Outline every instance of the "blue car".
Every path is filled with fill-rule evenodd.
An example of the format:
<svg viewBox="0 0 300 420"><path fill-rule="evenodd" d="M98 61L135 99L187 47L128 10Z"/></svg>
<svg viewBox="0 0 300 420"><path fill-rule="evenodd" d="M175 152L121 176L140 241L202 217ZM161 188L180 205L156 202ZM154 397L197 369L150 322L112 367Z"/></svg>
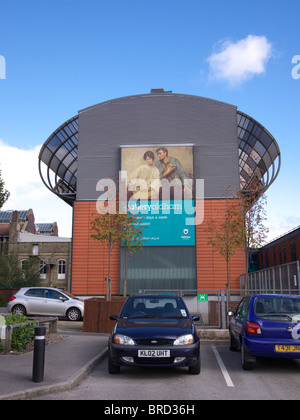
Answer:
<svg viewBox="0 0 300 420"><path fill-rule="evenodd" d="M229 311L228 315L232 317L229 324L230 342L230 351L240 350L242 366L244 370L249 370L253 368L257 357L294 358L300 358L300 295L260 294L259 295L247 296L241 301L235 313Z"/></svg>
<svg viewBox="0 0 300 420"><path fill-rule="evenodd" d="M193 322L200 319L196 315L192 318L182 298L169 295L136 295L128 298L124 304L119 316L111 315L109 319L117 321L108 344L109 353L108 364L108 370L110 374L119 373L121 366L173 367L178 366L187 366L190 374L200 374L200 342Z"/></svg>

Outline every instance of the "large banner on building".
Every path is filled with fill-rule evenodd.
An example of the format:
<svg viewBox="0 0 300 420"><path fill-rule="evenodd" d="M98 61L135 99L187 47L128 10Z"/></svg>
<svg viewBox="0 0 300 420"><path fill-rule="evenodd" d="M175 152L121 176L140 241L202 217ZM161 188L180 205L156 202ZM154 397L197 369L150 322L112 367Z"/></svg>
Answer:
<svg viewBox="0 0 300 420"><path fill-rule="evenodd" d="M121 164L122 176L126 175L128 207L129 211L138 214L144 227L144 239L147 246L166 246L195 245L195 230L193 220L194 215L193 184L193 145L179 145L165 146L153 145L140 147L122 146L121 151Z"/></svg>
<svg viewBox="0 0 300 420"><path fill-rule="evenodd" d="M121 146L121 169L127 173L127 184L129 197L135 194L136 199L153 200L158 199L162 200L175 199L193 199L193 146L189 145L171 146L160 146L156 145L139 147L133 146Z"/></svg>
<svg viewBox="0 0 300 420"><path fill-rule="evenodd" d="M145 246L182 246L184 245L195 246L195 228L194 224L190 224L193 218L194 205L193 200L181 200L177 201L142 201L133 203L129 201L128 210L137 215L140 223L140 227L143 231L142 241L146 241Z"/></svg>

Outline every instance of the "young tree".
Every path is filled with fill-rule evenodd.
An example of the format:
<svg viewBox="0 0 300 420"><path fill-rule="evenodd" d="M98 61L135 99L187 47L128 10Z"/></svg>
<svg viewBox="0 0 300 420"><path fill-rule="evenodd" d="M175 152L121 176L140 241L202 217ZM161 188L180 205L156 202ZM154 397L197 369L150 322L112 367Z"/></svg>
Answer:
<svg viewBox="0 0 300 420"><path fill-rule="evenodd" d="M127 272L128 254L131 255L136 252L140 250L143 246L142 235L143 237L143 232L140 228L140 222L137 215L128 213L122 221L122 234L120 240L120 245L124 247L125 255L125 264L123 286L123 296L125 297L127 294Z"/></svg>
<svg viewBox="0 0 300 420"><path fill-rule="evenodd" d="M9 288L20 287L23 280L22 277L22 272L20 264L17 255L13 254L6 256L3 253L0 257L0 287Z"/></svg>
<svg viewBox="0 0 300 420"><path fill-rule="evenodd" d="M5 184L1 176L1 169L0 172L0 210L4 204L8 199L10 195L10 193L4 188Z"/></svg>
<svg viewBox="0 0 300 420"><path fill-rule="evenodd" d="M127 281L127 266L128 250L133 253L139 250L143 246L142 241L142 231L139 227L139 222L136 215L122 214L117 210L114 214L109 213L97 215L93 221L91 229L92 231L91 236L94 240L98 240L106 246L108 250L108 278L107 280L110 285L111 275L111 255L113 247L118 244L124 245L125 250L125 268L124 291L124 296L126 295ZM108 286L107 300L110 300L110 289Z"/></svg>
<svg viewBox="0 0 300 420"><path fill-rule="evenodd" d="M218 252L226 261L227 273L227 288L230 289L230 284L229 265L231 259L235 253L237 248L241 248L243 245L243 233L240 225L243 223L242 216L239 211L239 207L237 207L237 203L234 197L230 198L229 190L230 186L226 186L224 195L226 200L226 206L225 211L220 211L219 218L222 221L219 223L213 222L208 229L211 234L208 244L212 245L214 251Z"/></svg>
<svg viewBox="0 0 300 420"><path fill-rule="evenodd" d="M121 218L119 213L111 214L106 212L106 214L98 214L92 222L91 231L92 229L91 237L95 240L99 241L104 244L107 248L108 252L108 277L106 282L110 282L111 276L111 254L114 246L118 243L120 239L121 225ZM109 283L107 285L107 300L111 300Z"/></svg>
<svg viewBox="0 0 300 420"><path fill-rule="evenodd" d="M226 209L220 216L222 222L218 225L214 222L209 229L211 236L208 243L212 245L215 250L225 259L227 266L227 287L230 288L229 273L229 263L237 248L244 248L245 252L246 272L248 276L250 249L258 249L264 244L269 230L264 224L266 217L265 207L266 203L266 197L264 193L264 183L260 177L254 177L251 184L234 195L230 195L229 190L230 186L225 187Z"/></svg>
<svg viewBox="0 0 300 420"><path fill-rule="evenodd" d="M40 282L39 259L36 257L31 257L24 263L23 270L21 268L18 256L15 254L11 254L5 257L2 253L0 256L0 287L14 288L15 287L25 287L38 286Z"/></svg>
<svg viewBox="0 0 300 420"><path fill-rule="evenodd" d="M244 240L246 264L246 275L248 275L249 267L249 257L250 249L259 249L266 241L269 230L265 225L266 217L266 212L265 207L267 203L267 199L264 190L264 184L260 178L256 177L252 182L252 184L246 190L238 192L239 210L242 217L241 231L241 235Z"/></svg>

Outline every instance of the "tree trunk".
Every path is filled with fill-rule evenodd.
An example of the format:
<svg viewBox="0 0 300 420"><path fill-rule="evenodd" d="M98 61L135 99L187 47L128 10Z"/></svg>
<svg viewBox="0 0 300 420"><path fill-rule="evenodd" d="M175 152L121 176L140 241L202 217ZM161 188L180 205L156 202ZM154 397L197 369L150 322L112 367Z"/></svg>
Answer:
<svg viewBox="0 0 300 420"><path fill-rule="evenodd" d="M123 289L124 287L123 292L123 296L126 297L127 295L127 258L128 250L126 246L125 248L125 271L124 278Z"/></svg>

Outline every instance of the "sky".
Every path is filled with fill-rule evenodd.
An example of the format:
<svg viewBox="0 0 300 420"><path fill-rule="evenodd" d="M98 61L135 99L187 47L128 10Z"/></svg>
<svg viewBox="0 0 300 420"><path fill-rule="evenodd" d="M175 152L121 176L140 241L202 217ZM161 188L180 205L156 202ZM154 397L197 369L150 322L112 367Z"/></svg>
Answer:
<svg viewBox="0 0 300 420"><path fill-rule="evenodd" d="M84 0L0 0L0 168L5 186L12 194L1 210L21 210L33 208L36 223L57 221L60 236L70 237L72 232L72 208L49 191L41 181L38 169L38 154L42 145L56 128L84 108L107 100L130 95L149 93L152 88L163 88L177 93L201 96L232 104L261 123L276 139L281 151L282 164L278 177L267 191L267 223L270 240L300 225L299 165L300 93L300 0L210 0Z"/></svg>

